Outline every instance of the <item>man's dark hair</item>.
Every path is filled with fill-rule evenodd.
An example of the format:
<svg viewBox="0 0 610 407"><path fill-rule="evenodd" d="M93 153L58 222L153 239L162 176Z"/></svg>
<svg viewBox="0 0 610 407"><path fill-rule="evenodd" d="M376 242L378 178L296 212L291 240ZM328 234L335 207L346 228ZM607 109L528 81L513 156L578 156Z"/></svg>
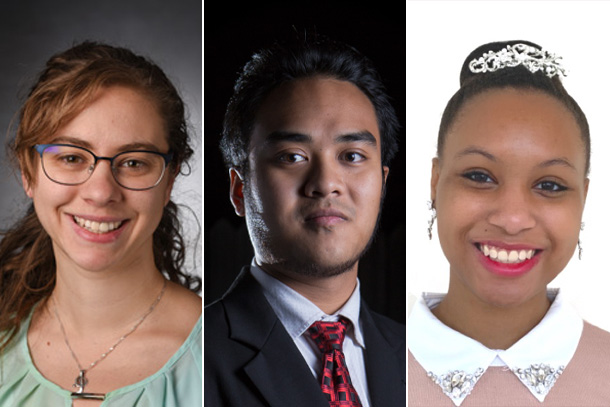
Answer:
<svg viewBox="0 0 610 407"><path fill-rule="evenodd" d="M437 143L437 156L441 159L447 133L454 122L461 109L467 101L484 92L494 89L509 88L540 91L553 97L565 106L573 115L581 131L581 136L585 149L586 160L585 173L588 174L590 166L590 156L591 146L589 128L586 116L577 103L568 93L564 87L558 75L549 78L542 70L532 73L525 67L521 65L497 70L492 72L478 73L471 72L469 65L472 60L478 58L489 51L498 52L509 45L524 44L535 47L540 50L540 46L531 41L514 41L492 42L478 47L468 55L463 64L460 75L460 88L449 101L442 116Z"/></svg>
<svg viewBox="0 0 610 407"><path fill-rule="evenodd" d="M238 168L247 173L247 162L249 142L257 112L267 96L280 85L297 79L321 76L349 82L356 86L368 97L375 109L381 140L381 155L382 165L388 165L398 149L397 138L399 123L389 98L378 74L371 61L351 46L319 35L308 35L300 37L286 43L277 43L254 54L244 67L234 86L234 93L228 104L220 147L227 166Z"/></svg>

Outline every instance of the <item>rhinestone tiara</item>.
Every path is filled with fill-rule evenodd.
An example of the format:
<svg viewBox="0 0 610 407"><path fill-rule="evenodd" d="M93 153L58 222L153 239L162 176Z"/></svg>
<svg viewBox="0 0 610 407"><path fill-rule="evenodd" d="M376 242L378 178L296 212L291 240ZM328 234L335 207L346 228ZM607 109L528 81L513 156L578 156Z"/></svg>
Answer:
<svg viewBox="0 0 610 407"><path fill-rule="evenodd" d="M556 75L561 75L565 77L567 74L560 61L561 57L544 50L522 43L509 45L497 52L491 51L484 53L482 57L472 60L469 65L470 71L474 73L480 73L493 72L505 68L515 67L519 65L523 66L533 73L538 71L542 71L550 78Z"/></svg>

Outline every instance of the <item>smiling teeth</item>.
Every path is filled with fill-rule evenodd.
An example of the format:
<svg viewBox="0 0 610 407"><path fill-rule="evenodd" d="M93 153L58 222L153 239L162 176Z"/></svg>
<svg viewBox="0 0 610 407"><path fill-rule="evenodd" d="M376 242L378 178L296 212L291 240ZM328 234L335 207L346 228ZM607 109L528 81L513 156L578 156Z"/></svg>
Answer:
<svg viewBox="0 0 610 407"><path fill-rule="evenodd" d="M112 222L99 222L81 218L74 216L74 220L82 227L87 230L91 232L100 234L105 233L112 231L116 229L121 225L122 221Z"/></svg>
<svg viewBox="0 0 610 407"><path fill-rule="evenodd" d="M523 262L523 261L531 259L535 253L535 250L509 250L501 249L493 246L483 245L478 246L483 253L483 254L488 257L497 262L510 264Z"/></svg>

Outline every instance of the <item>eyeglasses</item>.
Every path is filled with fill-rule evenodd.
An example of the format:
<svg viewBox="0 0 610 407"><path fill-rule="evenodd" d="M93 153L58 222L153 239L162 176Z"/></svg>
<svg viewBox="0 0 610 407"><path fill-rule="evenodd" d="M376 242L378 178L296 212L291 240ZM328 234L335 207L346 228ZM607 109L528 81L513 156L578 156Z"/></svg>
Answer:
<svg viewBox="0 0 610 407"><path fill-rule="evenodd" d="M121 187L132 190L145 190L150 189L158 185L164 175L165 170L172 158L173 153L164 154L159 152L138 150L122 152L112 157L97 156L87 149L82 147L66 144L39 144L34 146L35 150L40 154L43 171L50 180L62 185L78 185L88 181L100 160L106 160L110 162L111 170L114 179Z"/></svg>

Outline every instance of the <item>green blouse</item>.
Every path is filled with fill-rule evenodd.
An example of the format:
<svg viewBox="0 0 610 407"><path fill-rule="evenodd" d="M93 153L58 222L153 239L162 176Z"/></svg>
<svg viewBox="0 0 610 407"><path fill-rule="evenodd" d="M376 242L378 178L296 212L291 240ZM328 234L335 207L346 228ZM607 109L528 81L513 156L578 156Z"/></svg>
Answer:
<svg viewBox="0 0 610 407"><path fill-rule="evenodd" d="M202 405L202 321L201 316L186 341L162 368L154 374L139 382L107 393L101 406L106 407L189 407ZM27 333L32 316L23 323L19 334L4 352L0 361L0 406L31 407L51 406L56 407L72 407L71 392L62 388L43 377L33 364L27 343Z"/></svg>

